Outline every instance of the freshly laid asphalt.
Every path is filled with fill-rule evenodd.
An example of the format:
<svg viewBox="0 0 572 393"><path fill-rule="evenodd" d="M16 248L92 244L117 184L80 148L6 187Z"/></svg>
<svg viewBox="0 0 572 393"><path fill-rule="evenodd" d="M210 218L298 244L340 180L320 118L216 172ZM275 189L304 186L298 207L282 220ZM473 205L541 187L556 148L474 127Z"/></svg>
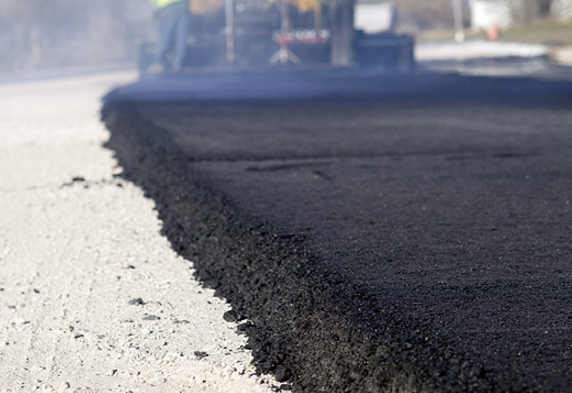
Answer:
<svg viewBox="0 0 572 393"><path fill-rule="evenodd" d="M155 201L167 236L176 251L195 262L199 277L231 302L235 311L228 318L242 320L259 369L287 382L298 392L564 392L572 390L572 82L511 78L486 78L428 74L392 77L343 71L338 73L214 74L154 79L116 89L107 96L102 115L111 134L107 147L113 149L125 171L124 176L141 185Z"/></svg>

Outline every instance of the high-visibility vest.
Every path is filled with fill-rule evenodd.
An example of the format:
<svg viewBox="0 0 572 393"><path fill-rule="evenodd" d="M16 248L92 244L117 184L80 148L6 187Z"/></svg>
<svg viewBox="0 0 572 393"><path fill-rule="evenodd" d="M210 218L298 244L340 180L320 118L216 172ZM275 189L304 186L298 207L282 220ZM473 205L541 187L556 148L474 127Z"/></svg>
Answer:
<svg viewBox="0 0 572 393"><path fill-rule="evenodd" d="M182 0L151 0L151 1L155 7L160 8L166 7L167 6L173 3L181 1Z"/></svg>

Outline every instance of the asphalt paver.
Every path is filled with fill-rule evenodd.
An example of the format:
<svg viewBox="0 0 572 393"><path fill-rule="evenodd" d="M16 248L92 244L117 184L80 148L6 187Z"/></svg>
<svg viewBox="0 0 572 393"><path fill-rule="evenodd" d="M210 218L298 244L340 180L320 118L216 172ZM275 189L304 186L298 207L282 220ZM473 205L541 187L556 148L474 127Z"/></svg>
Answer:
<svg viewBox="0 0 572 393"><path fill-rule="evenodd" d="M110 93L102 115L111 133L109 144L126 170L125 176L140 184L155 201L168 238L180 254L195 261L198 276L232 303L236 320L242 320L259 369L293 385L294 392L323 392L438 391L447 392L563 392L572 389L572 244L569 237L572 232L572 89L570 83L527 79L466 78L453 74L387 78L360 75L357 79L313 79L312 95L295 95L277 81L265 86L273 95L245 87L246 100L238 100L239 86L248 86L248 75L227 94L202 91L209 77L196 77L196 88L181 89L171 101L150 101L140 83Z"/></svg>

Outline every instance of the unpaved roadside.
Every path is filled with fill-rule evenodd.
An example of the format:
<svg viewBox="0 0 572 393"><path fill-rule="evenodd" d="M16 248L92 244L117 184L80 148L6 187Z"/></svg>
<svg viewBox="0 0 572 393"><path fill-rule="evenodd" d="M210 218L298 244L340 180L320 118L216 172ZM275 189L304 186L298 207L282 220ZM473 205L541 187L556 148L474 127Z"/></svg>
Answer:
<svg viewBox="0 0 572 393"><path fill-rule="evenodd" d="M254 377L250 353L244 349L247 339L236 334L236 326L223 321L222 315L229 307L194 280L191 264L177 257L162 236L152 201L146 199L140 189L113 176L120 171L109 151L101 148L108 134L98 120L99 99L111 86L130 78L126 74L0 86L0 102L3 109L0 118L0 374L0 392L270 392L274 384L266 377Z"/></svg>

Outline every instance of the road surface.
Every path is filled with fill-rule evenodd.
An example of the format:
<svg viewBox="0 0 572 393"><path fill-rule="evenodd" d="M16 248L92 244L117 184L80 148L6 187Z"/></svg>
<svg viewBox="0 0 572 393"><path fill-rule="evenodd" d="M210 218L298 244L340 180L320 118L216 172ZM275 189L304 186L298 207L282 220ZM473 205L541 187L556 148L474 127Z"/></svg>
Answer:
<svg viewBox="0 0 572 393"><path fill-rule="evenodd" d="M510 78L481 78L444 75L381 76L345 73L198 75L186 78L149 80L121 88L108 95L104 116L112 135L109 144L126 170L125 177L142 186L155 201L173 247L181 256L196 260L199 277L229 299L238 317L249 319L248 336L259 369L292 382L295 392L378 392L382 391L497 392L564 392L572 387L572 275L570 234L572 230L572 86L571 82Z"/></svg>

